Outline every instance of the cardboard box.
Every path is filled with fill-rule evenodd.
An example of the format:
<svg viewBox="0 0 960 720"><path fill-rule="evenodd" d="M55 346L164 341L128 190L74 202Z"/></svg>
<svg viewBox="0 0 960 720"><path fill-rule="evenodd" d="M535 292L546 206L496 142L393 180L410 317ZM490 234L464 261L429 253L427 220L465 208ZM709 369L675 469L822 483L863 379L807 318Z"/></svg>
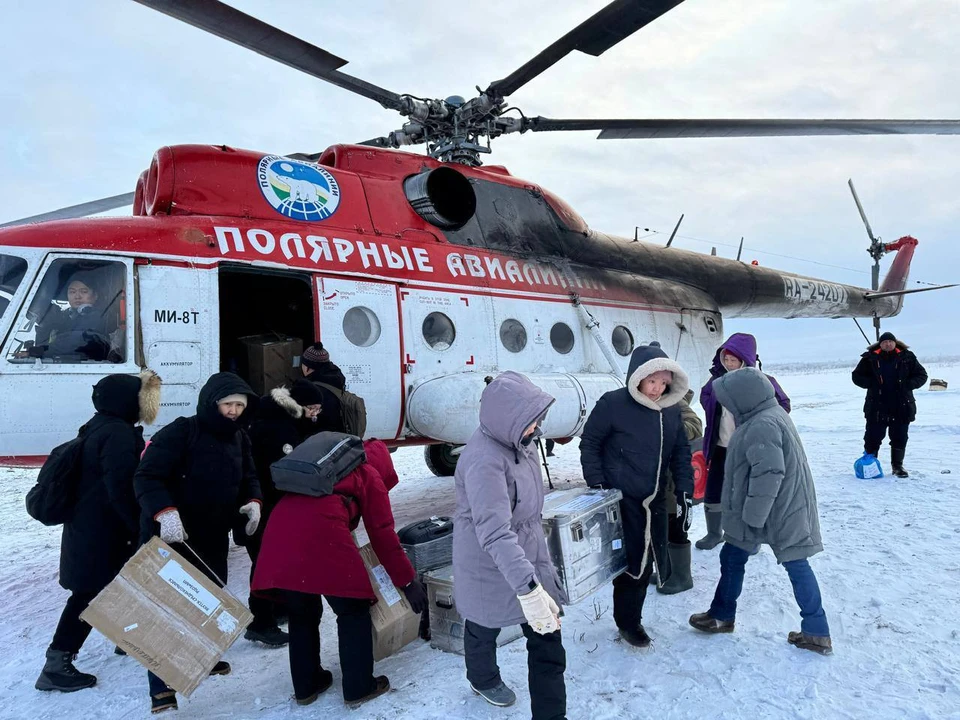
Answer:
<svg viewBox="0 0 960 720"><path fill-rule="evenodd" d="M380 563L371 546L368 544L359 549L378 600L371 608L374 645L374 659L378 661L394 654L419 637L420 615L413 612L404 594L394 586L386 570Z"/></svg>
<svg viewBox="0 0 960 720"><path fill-rule="evenodd" d="M258 393L262 395L281 385L290 384L295 377L293 370L298 367L303 348L303 341L298 338L275 334L247 336L239 338L246 351L246 377L252 388Z"/></svg>
<svg viewBox="0 0 960 720"><path fill-rule="evenodd" d="M253 617L244 604L218 586L169 546L154 537L125 564L117 577L93 600L80 617L181 694L189 696L209 674L210 670L250 623Z"/></svg>

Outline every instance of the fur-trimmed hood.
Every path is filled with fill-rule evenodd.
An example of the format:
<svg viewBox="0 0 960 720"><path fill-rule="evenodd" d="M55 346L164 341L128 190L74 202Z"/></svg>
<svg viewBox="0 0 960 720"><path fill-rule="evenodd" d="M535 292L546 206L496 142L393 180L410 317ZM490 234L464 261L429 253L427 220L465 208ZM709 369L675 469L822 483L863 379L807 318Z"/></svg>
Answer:
<svg viewBox="0 0 960 720"><path fill-rule="evenodd" d="M631 398L639 404L657 411L675 405L685 396L689 389L689 378L679 364L669 358L658 345L638 346L634 351L630 361L626 385ZM639 387L642 380L652 374L664 370L673 372L673 381L661 397L655 403L640 392Z"/></svg>
<svg viewBox="0 0 960 720"><path fill-rule="evenodd" d="M305 408L298 403L291 395L290 391L287 387L283 386L274 389L270 391L270 396L272 400L292 417L296 419L302 418L305 413Z"/></svg>
<svg viewBox="0 0 960 720"><path fill-rule="evenodd" d="M141 383L138 395L139 415L140 422L144 424L151 424L155 422L159 412L162 380L158 374L149 368L145 368L138 374Z"/></svg>
<svg viewBox="0 0 960 720"><path fill-rule="evenodd" d="M155 422L159 410L161 379L152 370L144 369L139 375L117 374L105 376L93 387L92 402L98 413L117 417L131 424L141 423L148 424Z"/></svg>

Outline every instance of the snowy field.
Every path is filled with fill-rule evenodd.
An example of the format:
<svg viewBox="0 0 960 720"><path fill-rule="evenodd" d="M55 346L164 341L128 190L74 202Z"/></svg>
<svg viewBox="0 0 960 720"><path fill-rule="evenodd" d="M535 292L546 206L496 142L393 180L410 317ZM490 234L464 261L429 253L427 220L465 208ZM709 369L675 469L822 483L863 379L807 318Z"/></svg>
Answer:
<svg viewBox="0 0 960 720"><path fill-rule="evenodd" d="M849 383L849 369L792 367L776 374L794 403L794 414L817 479L825 551L811 561L819 578L836 652L827 658L790 647L785 640L787 632L800 626L787 575L766 548L749 562L735 634L705 637L686 625L689 614L707 610L718 575L718 551L694 551L694 590L669 597L650 592L643 621L655 642L649 650L636 650L616 641L609 584L567 611L562 630L568 658L567 682L569 719L686 718L960 718L960 394L960 362L927 365L931 376L950 380L948 392L917 391L918 421L912 425L906 463L910 479L856 480L851 465L862 449L862 392ZM113 645L94 631L77 660L79 669L98 675L98 686L69 695L39 692L32 688L67 593L57 585L59 529L44 528L27 517L22 503L36 472L0 469L0 584L4 601L0 621L0 718L129 718L150 716L145 672L133 659L113 655ZM294 705L285 649L267 649L241 639L225 655L234 667L232 675L210 679L170 718L469 718L507 720L530 717L523 640L500 649L501 674L520 696L514 708L496 710L472 694L465 681L461 657L436 651L419 641L376 666L391 678L392 692L356 710L346 711L340 699L334 616L327 610L322 630L323 662L335 675L335 686L310 707ZM402 482L392 494L398 525L453 508L452 481L430 476L417 449L394 454ZM558 488L581 483L576 442L558 448L551 469ZM248 561L243 549L231 549L230 589L245 599ZM702 512L697 508L691 537L703 535ZM889 452L885 445L880 459L889 470Z"/></svg>

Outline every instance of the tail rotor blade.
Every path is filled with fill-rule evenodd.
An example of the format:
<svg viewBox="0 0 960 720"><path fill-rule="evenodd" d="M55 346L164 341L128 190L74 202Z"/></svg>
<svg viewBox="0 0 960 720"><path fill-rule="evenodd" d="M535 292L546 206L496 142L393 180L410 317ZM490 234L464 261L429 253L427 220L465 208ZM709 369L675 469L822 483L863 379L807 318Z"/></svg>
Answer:
<svg viewBox="0 0 960 720"><path fill-rule="evenodd" d="M852 179L848 179L848 185L850 189L862 220L868 233L868 236L872 243L878 243L877 238L875 237L871 227L854 186Z"/></svg>

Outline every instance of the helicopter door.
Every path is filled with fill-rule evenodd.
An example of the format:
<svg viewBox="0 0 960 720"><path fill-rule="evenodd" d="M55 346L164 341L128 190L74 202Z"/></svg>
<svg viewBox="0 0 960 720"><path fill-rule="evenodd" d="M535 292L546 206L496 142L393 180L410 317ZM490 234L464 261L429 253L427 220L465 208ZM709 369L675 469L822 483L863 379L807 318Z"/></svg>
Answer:
<svg viewBox="0 0 960 720"><path fill-rule="evenodd" d="M394 283L369 280L360 281L337 277L317 277L318 306L320 310L320 338L331 359L345 374L347 390L365 399L367 414L367 437L390 439L397 437L401 421L402 393L402 366L398 289Z"/></svg>

